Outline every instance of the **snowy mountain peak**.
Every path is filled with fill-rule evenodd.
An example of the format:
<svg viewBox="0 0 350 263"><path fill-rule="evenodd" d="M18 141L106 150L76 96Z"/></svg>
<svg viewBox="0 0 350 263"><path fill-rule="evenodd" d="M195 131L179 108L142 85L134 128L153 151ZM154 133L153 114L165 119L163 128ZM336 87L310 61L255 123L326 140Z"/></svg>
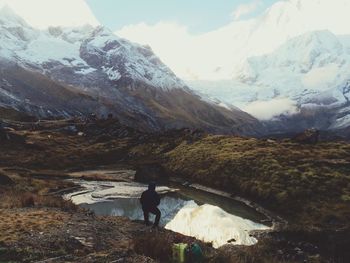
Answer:
<svg viewBox="0 0 350 263"><path fill-rule="evenodd" d="M264 14L259 20L264 20L269 23L270 26L273 26L287 29L286 33L291 34L295 36L304 32L316 30L329 30L336 34L346 34L350 33L349 29L346 25L350 20L348 14L350 10L350 2L346 0L288 0L284 1L280 1L271 6Z"/></svg>
<svg viewBox="0 0 350 263"><path fill-rule="evenodd" d="M326 48L327 49L331 49L338 48L342 45L341 44L335 34L334 34L328 30L320 30L316 31L312 31L295 38L294 40L289 43L289 45L293 44L293 42L300 42L301 47L309 46Z"/></svg>
<svg viewBox="0 0 350 263"><path fill-rule="evenodd" d="M164 65L151 49L128 41L120 38L107 28L103 27L97 27L92 33L90 37L84 40L80 49L80 55L91 67L103 69L112 81L117 81L123 76L135 80L145 82L151 86L164 89L183 88L186 86L168 67Z"/></svg>
<svg viewBox="0 0 350 263"><path fill-rule="evenodd" d="M293 63L293 71L298 69L296 67L301 66L300 71L305 72L328 63L336 62L338 59L342 60L340 56L344 51L343 45L334 34L326 30L324 31L315 31L307 33L290 40L272 53L259 58L252 57L247 60L249 64L257 64L258 60L264 64L260 70L267 67L280 67L281 70L287 66L291 66Z"/></svg>
<svg viewBox="0 0 350 263"><path fill-rule="evenodd" d="M168 67L164 65L151 49L128 41L120 38L107 28L102 26L98 26L84 25L76 27L72 27L52 26L45 30L39 30L31 27L7 5L0 10L0 38L1 42L0 53L0 57L12 60L19 60L18 62L28 67L44 72L51 72L52 75L60 75L63 66L68 67L73 67L75 72L88 76L97 72L101 72L106 75L107 79L115 83L122 79L142 82L154 88L168 89L177 88L185 88L186 86ZM75 85L83 85L85 84L71 83ZM92 85L88 81L87 86Z"/></svg>
<svg viewBox="0 0 350 263"><path fill-rule="evenodd" d="M70 43L73 43L80 42L89 37L93 33L95 29L93 26L89 25L83 25L85 26L73 27L68 27L70 28L58 26L60 27L49 27L47 30L48 34L56 38L58 38L66 41Z"/></svg>

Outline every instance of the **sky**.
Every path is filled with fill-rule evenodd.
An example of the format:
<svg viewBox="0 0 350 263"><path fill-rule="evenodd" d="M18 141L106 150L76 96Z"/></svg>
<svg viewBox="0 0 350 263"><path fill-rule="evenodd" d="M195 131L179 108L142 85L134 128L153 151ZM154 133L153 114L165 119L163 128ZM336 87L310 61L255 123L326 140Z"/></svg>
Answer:
<svg viewBox="0 0 350 263"><path fill-rule="evenodd" d="M37 28L44 29L50 26L79 26L85 24L89 24L96 26L100 24L96 18L92 11L84 0L0 0L0 8L7 6L14 12L21 17L32 26Z"/></svg>
<svg viewBox="0 0 350 263"><path fill-rule="evenodd" d="M169 22L187 26L189 33L203 33L214 30L229 23L230 21L252 17L258 15L278 0L86 0L92 11L100 22L114 31L117 31L126 26L143 23L150 25L156 24L160 22Z"/></svg>

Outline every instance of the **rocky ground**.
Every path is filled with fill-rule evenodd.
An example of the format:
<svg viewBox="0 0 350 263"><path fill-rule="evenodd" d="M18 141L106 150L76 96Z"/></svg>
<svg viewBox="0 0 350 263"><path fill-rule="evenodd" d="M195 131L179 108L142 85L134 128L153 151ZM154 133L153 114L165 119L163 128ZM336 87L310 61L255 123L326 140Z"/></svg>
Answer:
<svg viewBox="0 0 350 263"><path fill-rule="evenodd" d="M261 237L259 244L252 247L240 247L226 246L216 251L202 243L208 262L348 262L350 205L350 144L343 142L330 142L279 140L262 140L238 137L206 135L199 131L185 129L156 134L145 133L123 126L116 120L83 121L71 120L29 123L5 121L0 129L0 193L1 197L0 212L0 261L59 262L169 262L172 242L187 241L189 238L161 229L155 234L138 222L132 222L125 218L111 217L98 217L65 201L61 197L65 190L76 186L62 179L79 178L90 180L115 180L115 178L75 172L105 167L137 169L136 177L139 181L153 179L163 182L174 176L193 182L198 182L254 201L280 215L289 222L288 227Z"/></svg>

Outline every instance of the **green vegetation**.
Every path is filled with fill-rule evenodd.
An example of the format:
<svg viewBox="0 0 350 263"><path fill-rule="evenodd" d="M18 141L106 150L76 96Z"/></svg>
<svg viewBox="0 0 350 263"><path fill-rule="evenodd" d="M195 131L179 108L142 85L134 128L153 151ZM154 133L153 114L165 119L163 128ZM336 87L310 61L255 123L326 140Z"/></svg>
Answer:
<svg viewBox="0 0 350 263"><path fill-rule="evenodd" d="M310 255L301 258L309 258L315 256L315 260L309 262L349 262L350 232L350 144L346 142L320 142L314 145L298 143L288 140L275 141L231 136L204 135L200 132L188 130L170 131L158 134L148 134L125 127L118 122L99 121L87 124L73 121L55 121L38 124L33 130L29 127L12 125L18 129L12 133L24 140L13 140L1 142L0 163L4 171L10 172L14 169L23 172L22 179L28 180L19 189L18 182L6 194L0 194L2 201L1 209L19 209L47 207L56 211L57 208L75 214L74 209L70 209L70 204L51 197L49 189L56 189L58 182L66 178L67 171L82 171L110 165L132 168L146 167L162 167L157 171L166 171L155 176L164 179L174 176L229 192L234 196L242 196L254 201L288 220L287 228L280 230L256 246L248 248L235 248L232 252L220 251L214 255L213 262L292 262L296 260L286 256L298 254L293 249L300 247L305 251L311 250ZM151 242L145 247L142 240L134 239L135 247L139 254L161 260L169 257L169 244L162 250L152 249ZM56 178L52 185L41 185L42 181L33 178ZM83 133L82 137L66 128L72 125ZM308 244L316 245L321 256L313 253ZM92 176L82 178L96 180L100 179ZM16 235L9 233L9 237L15 236L19 233L13 230ZM49 180L45 180L45 184L51 184ZM92 218L90 224L95 222Z"/></svg>
<svg viewBox="0 0 350 263"><path fill-rule="evenodd" d="M278 142L236 137L216 136L208 136L192 144L184 142L166 154L167 159L166 167L173 172L191 179L190 180L228 191L234 195L242 195L250 198L286 216L292 223L308 225L312 227L329 227L333 229L335 222L342 226L348 224L350 216L349 196L350 190L350 145L346 143L320 143L316 145L303 145L287 141Z"/></svg>

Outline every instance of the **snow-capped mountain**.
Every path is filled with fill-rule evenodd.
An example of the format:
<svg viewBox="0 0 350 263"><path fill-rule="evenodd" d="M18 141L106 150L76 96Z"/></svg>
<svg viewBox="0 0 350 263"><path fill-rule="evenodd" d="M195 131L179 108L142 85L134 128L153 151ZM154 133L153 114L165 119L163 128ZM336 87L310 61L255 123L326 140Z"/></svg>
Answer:
<svg viewBox="0 0 350 263"><path fill-rule="evenodd" d="M166 66L158 58L149 47L139 45L118 37L108 29L100 26L94 27L88 25L68 28L62 27L50 27L45 30L39 30L30 26L7 6L0 10L0 106L9 107L41 117L82 115L92 113L102 114L113 113L118 116L120 120L127 124L153 130L184 127L201 128L213 132L254 134L258 133L259 122L249 115L237 109L228 109L204 100L193 92Z"/></svg>
<svg viewBox="0 0 350 263"><path fill-rule="evenodd" d="M149 47L144 47L120 38L115 35L109 30L103 27L93 27L88 25L80 27L74 28L50 27L42 32L31 27L22 19L13 12L10 8L6 6L0 12L1 31L0 34L2 46L1 50L3 57L10 60L17 59L31 67L42 68L42 73L53 75L59 78L59 72L65 67L69 67L74 70L70 73L82 75L77 84L82 84L83 88L88 84L92 84L90 80L85 83L85 76L97 71L108 76L109 80L113 81L117 81L123 76L128 76L146 83L158 88L165 89L170 89L174 87L182 88L186 85L178 78L157 58Z"/></svg>
<svg viewBox="0 0 350 263"><path fill-rule="evenodd" d="M350 125L350 122L345 123L344 112L348 105L349 90L346 88L350 79L350 49L349 42L350 36L337 36L329 31L314 31L291 39L270 54L248 58L236 72L235 80L216 82L199 81L192 82L192 86L209 95L217 98L227 103L233 103L262 120L267 121L271 120L276 121L282 114L284 122L290 116L293 124L284 123L281 127L286 131L292 129L304 129L310 127L316 127L320 129L330 129L343 128ZM296 125L295 117L289 115L307 116L308 120L300 118L301 124ZM327 114L322 113L327 110Z"/></svg>
<svg viewBox="0 0 350 263"><path fill-rule="evenodd" d="M345 0L289 0L278 2L260 16L250 20L234 22L226 27L202 36L202 41L213 39L224 43L221 49L217 48L219 54L214 63L208 63L211 67L205 76L198 74L198 80L188 80L188 84L200 92L229 104L232 103L263 121L267 121L277 128L272 130L277 132L281 129L286 132L292 130L314 127L321 129L338 129L350 126L350 118L347 117L348 109L348 93L347 84L350 79L350 28L346 25L350 24L350 2ZM282 120L282 124L278 124L277 119Z"/></svg>
<svg viewBox="0 0 350 263"><path fill-rule="evenodd" d="M350 46L348 46L329 31L314 31L295 38L290 40L271 54L258 57L249 58L237 76L238 81L258 88L254 91L254 95L257 100L269 100L282 95L295 101L300 105L305 105L311 103L329 105L336 101L338 103L345 103L345 99L342 90L336 88L343 86L350 77L349 67L350 65Z"/></svg>

